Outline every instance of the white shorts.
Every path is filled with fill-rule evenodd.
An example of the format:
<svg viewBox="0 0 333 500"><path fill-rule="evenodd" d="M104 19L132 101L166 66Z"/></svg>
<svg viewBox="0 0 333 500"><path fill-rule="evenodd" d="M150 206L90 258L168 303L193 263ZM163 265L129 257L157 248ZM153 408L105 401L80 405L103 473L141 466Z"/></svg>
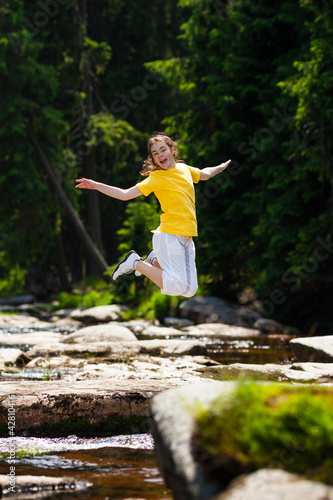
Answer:
<svg viewBox="0 0 333 500"><path fill-rule="evenodd" d="M162 276L163 286L161 290L162 294L177 296L192 297L196 292L198 287L196 266L195 263L195 248L193 240L191 237L170 234L157 231L153 231L153 248L156 254L160 266L163 272Z"/></svg>

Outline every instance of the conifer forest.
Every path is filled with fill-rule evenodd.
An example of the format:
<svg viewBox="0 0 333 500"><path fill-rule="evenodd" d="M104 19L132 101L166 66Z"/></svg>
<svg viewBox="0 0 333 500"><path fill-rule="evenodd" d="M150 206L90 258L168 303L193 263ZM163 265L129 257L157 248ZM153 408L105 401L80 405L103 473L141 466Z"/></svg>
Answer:
<svg viewBox="0 0 333 500"><path fill-rule="evenodd" d="M82 176L127 189L143 179L139 173L147 153L147 139L156 131L164 131L176 140L183 160L199 169L232 159L231 165L219 176L195 186L199 235L195 240L200 294L219 297L230 301L257 304L263 315L306 332L333 332L333 166L332 155L333 119L333 3L325 0L148 0L1 0L0 9L0 296L34 293L41 302L90 280L102 278L132 247L145 256L151 247L151 230L157 227L161 210L153 194L124 203L96 192L75 190L75 179ZM121 303L137 301L148 292L144 278L106 284Z"/></svg>

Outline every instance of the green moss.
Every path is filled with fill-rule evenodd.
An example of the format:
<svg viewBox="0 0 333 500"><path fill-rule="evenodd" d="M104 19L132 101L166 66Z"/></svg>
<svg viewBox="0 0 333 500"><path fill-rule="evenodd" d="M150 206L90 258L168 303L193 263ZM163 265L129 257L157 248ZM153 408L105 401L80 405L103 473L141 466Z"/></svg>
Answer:
<svg viewBox="0 0 333 500"><path fill-rule="evenodd" d="M296 387L278 384L264 385L252 383L240 383L232 395L220 397L208 408L197 409L196 422L196 431L194 437L195 448L200 459L205 460L212 470L224 469L230 478L237 474L265 467L280 468L331 484L333 483L333 388Z"/></svg>

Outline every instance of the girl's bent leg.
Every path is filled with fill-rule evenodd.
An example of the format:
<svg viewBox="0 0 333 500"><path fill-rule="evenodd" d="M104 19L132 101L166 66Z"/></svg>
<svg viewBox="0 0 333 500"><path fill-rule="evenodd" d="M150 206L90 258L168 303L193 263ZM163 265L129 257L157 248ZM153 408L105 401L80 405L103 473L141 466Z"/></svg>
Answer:
<svg viewBox="0 0 333 500"><path fill-rule="evenodd" d="M153 247L158 259L160 265L163 270L162 278L163 286L161 289L162 294L174 296L184 296L189 297L195 295L197 288L197 278L195 262L195 247L192 239L184 236L180 236L159 232L155 232L153 238Z"/></svg>
<svg viewBox="0 0 333 500"><path fill-rule="evenodd" d="M147 277L160 288L162 289L163 287L163 281L162 277L163 271L156 262L155 260L154 265L149 264L142 261L138 261L136 265L135 269L140 272Z"/></svg>

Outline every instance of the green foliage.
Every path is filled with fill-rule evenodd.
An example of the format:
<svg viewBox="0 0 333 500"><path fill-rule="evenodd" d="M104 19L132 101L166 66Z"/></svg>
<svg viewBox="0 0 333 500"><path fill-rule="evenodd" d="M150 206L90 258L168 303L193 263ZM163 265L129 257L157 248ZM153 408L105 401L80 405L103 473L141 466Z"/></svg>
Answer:
<svg viewBox="0 0 333 500"><path fill-rule="evenodd" d="M89 308L104 305L108 305L114 303L115 297L113 293L108 290L92 290L88 292L79 294L75 293L62 292L55 298L56 309L77 308Z"/></svg>
<svg viewBox="0 0 333 500"><path fill-rule="evenodd" d="M24 278L26 271L17 264L13 266L9 266L4 254L3 251L0 255L0 296L9 296L22 294L24 287Z"/></svg>
<svg viewBox="0 0 333 500"><path fill-rule="evenodd" d="M36 15L41 9L39 0L14 0L0 5L0 159L0 251L7 265L0 265L1 289L13 293L21 287L23 271L38 265L44 272L62 276L62 289L68 288L65 276L74 284L94 270L42 168L29 134L30 129L36 135L66 195L99 245L108 262L112 264L133 247L144 256L150 247L150 231L158 225L158 205L153 199L126 204L94 193L80 193L74 190L73 181L78 176L92 177L109 184L128 188L139 180L139 170L146 153L146 140L151 131L164 129L178 140L181 152L187 163L200 167L215 165L232 157L233 163L226 172L196 187L199 238L196 244L200 290L234 300L245 286L255 287L259 300L265 300L275 288L284 292L286 303L274 305L274 316L305 331L317 320L322 331L329 327L332 307L332 259L314 260L318 237L329 243L333 235L332 216L332 95L333 73L331 50L333 42L332 6L327 2L284 0L277 4L267 0L222 2L211 0L170 0L160 3L149 0L143 9L139 2L97 0L84 2L78 11L74 0L59 6L59 11L42 26L36 26ZM135 281L131 278L111 285L116 301L145 302L156 289L145 280ZM284 277L292 275L299 278L296 289Z"/></svg>
<svg viewBox="0 0 333 500"><path fill-rule="evenodd" d="M125 256L131 249L135 249L140 256L145 256L151 248L151 244L152 236L151 231L157 228L159 224L160 215L160 211L158 207L158 201L153 197L149 202L143 201L137 201L128 203L125 212L126 218L124 221L123 226L117 233L121 240L119 247L119 251Z"/></svg>
<svg viewBox="0 0 333 500"><path fill-rule="evenodd" d="M310 388L286 386L278 384L268 385L260 385L252 383L240 383L234 393L219 398L212 403L208 409L197 410L195 440L199 452L212 461L212 467L217 469L228 460L232 462L237 472L254 470L265 467L282 468L295 473L306 475L311 478L332 484L333 472L333 415L332 390L328 388Z"/></svg>

